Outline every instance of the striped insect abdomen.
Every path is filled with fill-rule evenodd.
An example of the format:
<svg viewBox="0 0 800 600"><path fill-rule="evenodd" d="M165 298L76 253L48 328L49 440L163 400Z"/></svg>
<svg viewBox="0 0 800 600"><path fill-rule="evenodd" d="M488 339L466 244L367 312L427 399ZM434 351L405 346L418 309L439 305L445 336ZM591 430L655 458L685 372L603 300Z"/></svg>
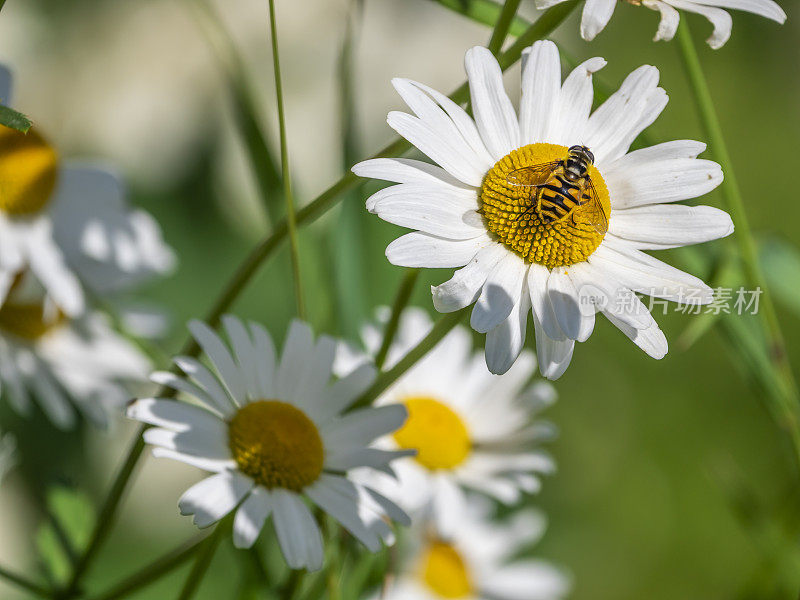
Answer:
<svg viewBox="0 0 800 600"><path fill-rule="evenodd" d="M582 197L583 189L579 182L571 182L561 173L553 173L540 190L538 202L538 212L540 217L545 224L560 220L570 213L574 208L583 202Z"/></svg>

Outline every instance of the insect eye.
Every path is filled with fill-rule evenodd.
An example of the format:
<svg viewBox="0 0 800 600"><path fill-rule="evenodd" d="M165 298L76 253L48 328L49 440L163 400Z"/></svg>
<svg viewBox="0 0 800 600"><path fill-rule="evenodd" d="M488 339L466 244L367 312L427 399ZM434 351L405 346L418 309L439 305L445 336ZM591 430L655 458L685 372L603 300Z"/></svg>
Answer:
<svg viewBox="0 0 800 600"><path fill-rule="evenodd" d="M575 145L569 148L569 152L572 152L581 151L584 147L580 145Z"/></svg>

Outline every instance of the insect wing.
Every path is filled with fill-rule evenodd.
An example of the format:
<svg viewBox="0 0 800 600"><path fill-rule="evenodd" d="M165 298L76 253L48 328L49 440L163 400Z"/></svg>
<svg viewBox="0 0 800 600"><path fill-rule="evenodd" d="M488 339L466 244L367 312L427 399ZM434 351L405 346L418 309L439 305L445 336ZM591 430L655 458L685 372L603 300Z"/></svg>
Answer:
<svg viewBox="0 0 800 600"><path fill-rule="evenodd" d="M508 173L506 180L511 186L530 187L538 187L544 184L553 171L561 165L561 161L555 161L521 168Z"/></svg>
<svg viewBox="0 0 800 600"><path fill-rule="evenodd" d="M591 198L583 205L582 212L585 216L581 219L589 224L601 235L605 235L608 230L608 219L599 196L593 183L589 177L586 190Z"/></svg>

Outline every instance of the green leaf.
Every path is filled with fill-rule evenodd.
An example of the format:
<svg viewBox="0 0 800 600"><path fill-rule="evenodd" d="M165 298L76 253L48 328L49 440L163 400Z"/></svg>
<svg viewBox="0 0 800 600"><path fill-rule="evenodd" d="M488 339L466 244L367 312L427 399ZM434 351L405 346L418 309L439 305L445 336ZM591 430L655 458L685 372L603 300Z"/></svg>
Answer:
<svg viewBox="0 0 800 600"><path fill-rule="evenodd" d="M502 5L490 0L432 0L442 6L480 23L481 23L493 28L502 11ZM521 17L515 17L512 21L509 31L509 35L516 37L520 35L530 26L531 23Z"/></svg>
<svg viewBox="0 0 800 600"><path fill-rule="evenodd" d="M767 282L776 298L785 306L800 315L800 275L800 250L788 242L777 238L770 238L764 240L760 245L760 260Z"/></svg>
<svg viewBox="0 0 800 600"><path fill-rule="evenodd" d="M6 106L0 105L0 125L25 133L29 131L32 125L31 121L23 114Z"/></svg>
<svg viewBox="0 0 800 600"><path fill-rule="evenodd" d="M70 578L74 556L87 546L95 521L95 510L87 495L81 491L58 485L47 492L46 507L48 514L48 521L41 525L36 535L36 544L40 558L52 579L63 584Z"/></svg>

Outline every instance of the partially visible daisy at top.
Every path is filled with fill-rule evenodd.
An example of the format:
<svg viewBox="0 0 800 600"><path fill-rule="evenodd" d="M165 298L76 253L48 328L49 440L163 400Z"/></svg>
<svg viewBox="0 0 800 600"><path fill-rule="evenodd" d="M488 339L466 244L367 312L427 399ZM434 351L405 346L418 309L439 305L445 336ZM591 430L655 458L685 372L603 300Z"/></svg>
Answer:
<svg viewBox="0 0 800 600"><path fill-rule="evenodd" d="M644 6L660 13L660 22L653 41L670 41L676 33L680 20L679 10L696 13L706 17L713 27L713 31L707 42L711 48L718 49L726 43L731 35L732 25L731 15L725 9L736 9L762 16L782 24L786 21L786 12L773 0L624 0L635 6ZM619 0L586 0L581 21L581 37L590 42L606 27L612 16ZM538 9L546 9L568 0L534 0Z"/></svg>
<svg viewBox="0 0 800 600"><path fill-rule="evenodd" d="M533 418L556 400L556 393L550 382L539 381L529 385L537 361L531 352L524 352L512 369L502 376L494 376L486 369L482 352L474 352L469 330L458 326L375 401L378 406L404 405L410 415L402 428L378 441L377 447L387 450L414 450L417 455L396 461L393 465L397 478L371 471L364 477L414 516L430 514L444 531L458 527L457 516L466 502L466 490L478 491L507 504L516 503L523 492L534 493L540 490L540 475L555 471L554 461L539 445L553 438L556 430L551 423ZM403 312L395 339L388 352L384 368L390 369L427 335L432 327L431 319L421 309L409 308ZM342 345L337 357L336 370L346 373L365 360L364 354ZM382 328L369 324L362 335L368 355L375 356L382 342Z"/></svg>
<svg viewBox="0 0 800 600"><path fill-rule="evenodd" d="M34 399L52 423L62 429L70 429L76 424L79 413L92 424L105 428L123 414L124 406L130 399L132 386L145 384L150 367L149 361L134 345L113 330L105 315L90 310L77 317L69 317L48 298L43 287L29 270L16 276L4 303L0 307L0 394L17 413L24 415L31 414Z"/></svg>
<svg viewBox="0 0 800 600"><path fill-rule="evenodd" d="M262 326L225 316L222 323L230 344L206 325L194 320L189 328L211 363L211 370L194 358L179 356L174 361L186 376L163 372L153 373L152 380L186 394L191 402L159 398L139 399L128 408L128 417L155 426L144 433L144 440L155 447L152 454L193 465L214 474L189 489L178 502L182 515L193 515L197 527L209 527L233 511L233 545L249 549L255 542L270 515L282 551L290 568L316 570L322 567L324 552L319 524L309 508L309 502L337 520L373 553L394 540L388 519L408 524L408 515L379 493L350 479L347 472L360 467L390 471L390 462L408 452L371 449L374 439L398 429L407 418L404 406L370 407L347 411L375 380L375 369L365 364L336 380L331 377L337 342L325 335L315 340L309 325L296 320L291 324L282 353L277 353L271 338Z"/></svg>
<svg viewBox="0 0 800 600"><path fill-rule="evenodd" d="M578 66L562 84L558 49L552 42L542 41L523 52L521 105L518 116L504 89L501 69L493 55L481 46L468 51L465 59L474 118L433 88L405 79L394 79L394 86L416 115L392 111L387 123L439 165L408 159L373 159L353 166L355 174L399 183L373 194L366 207L386 221L416 230L393 241L385 252L391 263L407 267L458 268L452 279L432 289L434 307L441 312L457 311L474 303L470 323L474 330L486 334L486 364L494 374L507 371L524 348L528 316L532 312L540 371L551 380L563 374L572 357L575 342L589 339L598 310L654 359L667 354L667 339L635 292L693 305L711 303L713 292L704 282L642 252L703 242L731 234L733 227L729 214L712 207L674 204L709 193L724 178L719 164L697 158L706 144L689 140L673 141L629 152L630 145L661 113L669 101L654 66L642 66L628 76L618 91L592 113L593 90L592 75L607 63L595 57Z"/></svg>
<svg viewBox="0 0 800 600"><path fill-rule="evenodd" d="M158 225L144 212L129 209L124 202L118 177L106 169L82 163L62 164L57 152L35 126L26 134L0 125L0 303L4 299L18 273L28 268L42 282L50 298L66 316L77 317L84 311L86 304L82 283L99 292L124 285L126 280L138 280L145 273L162 273L170 269L174 261L171 250L163 243ZM0 104L11 105L12 79L9 70L0 65Z"/></svg>
<svg viewBox="0 0 800 600"><path fill-rule="evenodd" d="M388 580L384 589L372 600L559 600L566 597L571 586L569 579L560 569L541 559L516 557L539 541L545 531L546 523L544 516L535 511L526 511L505 522L492 521L486 504L472 501L466 508L452 507L460 527L450 533L441 533L435 523L415 523L407 552L400 552L400 566L397 575Z"/></svg>

